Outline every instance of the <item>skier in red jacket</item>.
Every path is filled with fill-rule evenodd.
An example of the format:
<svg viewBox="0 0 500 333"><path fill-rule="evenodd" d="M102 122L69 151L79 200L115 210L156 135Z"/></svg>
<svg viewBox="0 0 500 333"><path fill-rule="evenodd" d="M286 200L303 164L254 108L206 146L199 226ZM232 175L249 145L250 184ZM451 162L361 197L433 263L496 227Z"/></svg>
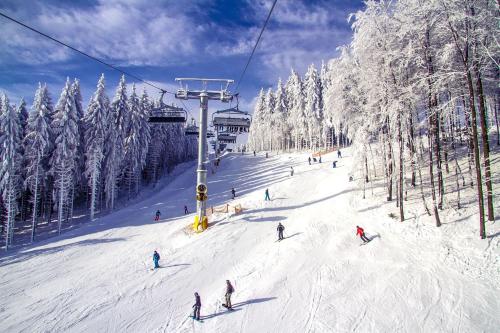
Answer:
<svg viewBox="0 0 500 333"><path fill-rule="evenodd" d="M361 236L360 237L365 243L370 241L370 239L368 239L365 235L364 229L358 226L356 226L357 230L356 236L357 235Z"/></svg>

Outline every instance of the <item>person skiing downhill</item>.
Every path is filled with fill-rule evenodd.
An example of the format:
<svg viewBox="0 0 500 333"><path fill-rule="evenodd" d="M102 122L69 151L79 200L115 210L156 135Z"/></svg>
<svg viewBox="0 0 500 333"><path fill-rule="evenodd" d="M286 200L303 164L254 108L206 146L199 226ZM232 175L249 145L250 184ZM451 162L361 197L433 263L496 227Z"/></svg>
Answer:
<svg viewBox="0 0 500 333"><path fill-rule="evenodd" d="M311 157L309 157L308 160L309 165L311 165Z"/></svg>
<svg viewBox="0 0 500 333"><path fill-rule="evenodd" d="M367 238L365 234L364 229L358 226L356 226L357 230L356 235L359 235L362 240L366 243L370 241L371 240Z"/></svg>
<svg viewBox="0 0 500 333"><path fill-rule="evenodd" d="M227 281L226 279L226 288L225 299L226 303L222 305L228 309L232 309L231 298L232 293L234 292L234 288L228 279Z"/></svg>
<svg viewBox="0 0 500 333"><path fill-rule="evenodd" d="M185 204L184 209L184 213L185 215L189 213L187 206Z"/></svg>
<svg viewBox="0 0 500 333"><path fill-rule="evenodd" d="M191 307L194 309L193 314L193 319L197 320L201 320L200 319L201 300L199 295L196 291L194 294L195 298L195 304Z"/></svg>
<svg viewBox="0 0 500 333"><path fill-rule="evenodd" d="M292 166L290 168L290 176L293 176L294 172L294 170Z"/></svg>
<svg viewBox="0 0 500 333"><path fill-rule="evenodd" d="M155 250L153 255L154 269L161 267L159 265L160 256L159 253Z"/></svg>
<svg viewBox="0 0 500 333"><path fill-rule="evenodd" d="M155 221L159 221L161 213L160 214L160 210L157 210L155 216Z"/></svg>
<svg viewBox="0 0 500 333"><path fill-rule="evenodd" d="M283 230L284 232L285 227L279 222L277 229L278 233L278 240L280 241L284 239L283 234Z"/></svg>
<svg viewBox="0 0 500 333"><path fill-rule="evenodd" d="M265 194L265 201L270 201L269 191L266 187Z"/></svg>
<svg viewBox="0 0 500 333"><path fill-rule="evenodd" d="M338 158L342 158L342 155L340 149L339 149L337 153Z"/></svg>
<svg viewBox="0 0 500 333"><path fill-rule="evenodd" d="M232 196L233 201L234 200L236 195L235 189L233 188L232 188L231 192Z"/></svg>
<svg viewBox="0 0 500 333"><path fill-rule="evenodd" d="M256 153L254 149L253 154L253 156L256 156Z"/></svg>

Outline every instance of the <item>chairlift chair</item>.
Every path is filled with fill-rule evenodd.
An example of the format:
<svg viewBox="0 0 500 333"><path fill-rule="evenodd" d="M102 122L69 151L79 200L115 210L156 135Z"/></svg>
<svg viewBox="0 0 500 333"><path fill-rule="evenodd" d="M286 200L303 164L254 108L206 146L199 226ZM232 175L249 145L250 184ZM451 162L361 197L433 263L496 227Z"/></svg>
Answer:
<svg viewBox="0 0 500 333"><path fill-rule="evenodd" d="M237 106L232 108L223 110L216 111L212 116L212 124L215 128L217 132L222 132L239 133L248 132L251 124L251 116L248 112L240 111Z"/></svg>
<svg viewBox="0 0 500 333"><path fill-rule="evenodd" d="M158 108L156 107L152 108L148 121L153 124L176 123L185 123L187 120L187 112L182 108L177 107L172 105L168 105L163 102L163 97L166 91L162 90Z"/></svg>

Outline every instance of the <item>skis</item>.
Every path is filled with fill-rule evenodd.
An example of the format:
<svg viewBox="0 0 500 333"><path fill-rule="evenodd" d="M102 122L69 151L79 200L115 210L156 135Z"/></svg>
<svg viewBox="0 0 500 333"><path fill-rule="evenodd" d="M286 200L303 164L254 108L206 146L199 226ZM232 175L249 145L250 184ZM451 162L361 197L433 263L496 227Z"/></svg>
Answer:
<svg viewBox="0 0 500 333"><path fill-rule="evenodd" d="M190 318L197 321L201 323L203 323L203 320L199 319L197 319L193 316L191 315L189 315L189 319Z"/></svg>
<svg viewBox="0 0 500 333"><path fill-rule="evenodd" d="M228 308L226 304L221 304L223 307L230 311L235 311L231 308Z"/></svg>
<svg viewBox="0 0 500 333"><path fill-rule="evenodd" d="M359 245L362 246L367 244L372 241L370 240L366 242L364 242L361 244Z"/></svg>

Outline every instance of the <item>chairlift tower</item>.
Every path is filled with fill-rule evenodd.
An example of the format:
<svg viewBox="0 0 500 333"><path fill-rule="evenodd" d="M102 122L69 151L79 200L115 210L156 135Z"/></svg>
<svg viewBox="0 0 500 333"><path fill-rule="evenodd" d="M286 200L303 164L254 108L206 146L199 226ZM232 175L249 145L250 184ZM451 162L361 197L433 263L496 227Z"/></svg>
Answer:
<svg viewBox="0 0 500 333"><path fill-rule="evenodd" d="M180 83L180 87L175 95L176 98L184 100L195 99L200 101L199 131L198 150L197 183L196 189L197 197L197 213L193 227L197 231L200 223L204 231L208 225L208 221L206 215L206 202L208 198L207 173L206 159L207 151L208 100L218 100L225 103L229 102L233 99L233 95L228 90L229 85L235 80L221 79L191 78L177 78L174 80ZM201 84L201 88L197 90L189 89L188 84L194 82ZM220 85L220 89L210 90L208 85Z"/></svg>

